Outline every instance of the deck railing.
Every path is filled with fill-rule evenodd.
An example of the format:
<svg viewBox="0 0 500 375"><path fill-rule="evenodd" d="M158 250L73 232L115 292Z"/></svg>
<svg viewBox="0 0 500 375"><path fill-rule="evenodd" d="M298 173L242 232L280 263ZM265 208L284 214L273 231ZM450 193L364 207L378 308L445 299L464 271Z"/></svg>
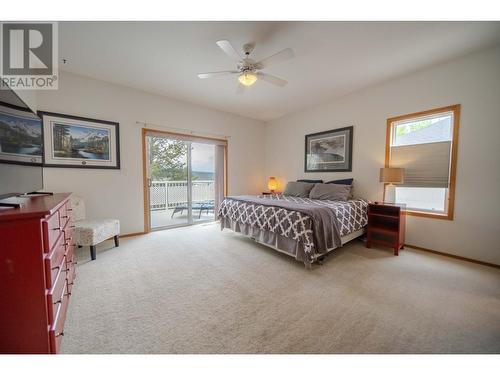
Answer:
<svg viewBox="0 0 500 375"><path fill-rule="evenodd" d="M188 188L188 181L152 181L150 188L150 210L166 210L178 206L187 204ZM192 199L193 203L214 200L215 193L214 188L214 181L206 180L194 180L192 183Z"/></svg>

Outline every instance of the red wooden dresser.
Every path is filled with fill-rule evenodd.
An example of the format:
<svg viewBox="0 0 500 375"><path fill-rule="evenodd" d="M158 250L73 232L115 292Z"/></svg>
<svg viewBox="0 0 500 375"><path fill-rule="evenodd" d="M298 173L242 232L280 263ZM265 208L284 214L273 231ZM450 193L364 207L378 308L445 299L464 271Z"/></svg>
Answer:
<svg viewBox="0 0 500 375"><path fill-rule="evenodd" d="M69 194L64 193L51 196L34 196L26 199L26 203L20 208L0 209L0 353L58 353L64 332L64 324L75 275L74 241L72 239L72 224Z"/></svg>

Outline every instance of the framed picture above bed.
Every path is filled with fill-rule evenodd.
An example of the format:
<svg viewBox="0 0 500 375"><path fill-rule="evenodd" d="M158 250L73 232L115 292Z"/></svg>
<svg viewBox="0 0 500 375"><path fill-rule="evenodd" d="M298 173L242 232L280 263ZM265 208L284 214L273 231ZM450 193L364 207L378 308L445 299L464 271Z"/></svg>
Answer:
<svg viewBox="0 0 500 375"><path fill-rule="evenodd" d="M305 172L341 172L352 171L352 156L353 134L353 126L305 135L305 153L304 168Z"/></svg>
<svg viewBox="0 0 500 375"><path fill-rule="evenodd" d="M44 153L44 167L55 167L101 169L120 169L119 136L119 123L67 115L47 112L38 112L39 116L42 117L43 127Z"/></svg>

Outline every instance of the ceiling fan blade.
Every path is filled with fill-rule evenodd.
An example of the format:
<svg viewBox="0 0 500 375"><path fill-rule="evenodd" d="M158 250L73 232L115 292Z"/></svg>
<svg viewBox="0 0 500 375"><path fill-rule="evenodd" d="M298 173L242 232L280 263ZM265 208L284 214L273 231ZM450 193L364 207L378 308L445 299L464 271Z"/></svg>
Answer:
<svg viewBox="0 0 500 375"><path fill-rule="evenodd" d="M261 72L257 72L256 75L261 79L277 86L283 87L289 83L285 80L278 77Z"/></svg>
<svg viewBox="0 0 500 375"><path fill-rule="evenodd" d="M228 75L237 74L241 72L237 71L219 71L217 72L213 72L199 73L198 76L201 79L211 78L214 77Z"/></svg>
<svg viewBox="0 0 500 375"><path fill-rule="evenodd" d="M288 48L279 52L260 61L256 64L260 67L258 68L261 69L271 65L274 64L288 60L294 57L294 53L292 49Z"/></svg>
<svg viewBox="0 0 500 375"><path fill-rule="evenodd" d="M242 60L242 58L240 55L228 40L221 40L216 42L217 45L232 59L238 62Z"/></svg>

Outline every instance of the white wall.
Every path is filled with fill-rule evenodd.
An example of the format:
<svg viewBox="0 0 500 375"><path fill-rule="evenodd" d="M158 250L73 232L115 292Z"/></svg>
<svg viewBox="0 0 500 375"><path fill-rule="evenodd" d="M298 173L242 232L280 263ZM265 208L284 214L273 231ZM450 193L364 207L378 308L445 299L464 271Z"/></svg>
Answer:
<svg viewBox="0 0 500 375"><path fill-rule="evenodd" d="M39 91L37 95L38 109L48 111L119 122L120 126L121 170L88 170L64 168L44 168L44 190L61 192L70 191L83 196L87 203L88 216L96 218L115 217L120 219L122 233L143 232L143 184L141 130L135 121L141 121L199 132L226 135L230 137L228 141L228 158L229 194L249 194L261 192L265 183L264 170L264 124L261 122L148 93L63 72L60 76L59 89L55 91Z"/></svg>
<svg viewBox="0 0 500 375"><path fill-rule="evenodd" d="M263 189L267 176L276 176L282 183L302 177L317 177L332 179L354 176L355 180L355 194L373 200L382 200L382 186L378 181L378 171L384 162L386 119L393 116L459 103L463 106L459 140L455 217L453 221L408 217L407 243L493 263L500 264L500 247L496 238L500 221L500 166L500 47L492 49L419 72L271 122L265 126L260 122L120 86L62 72L58 91L40 91L36 97L38 109L119 122L122 169L118 171L45 168L45 190L76 192L86 198L90 217L116 217L121 220L123 233L139 232L143 230L142 160L140 127L134 122L143 121L200 132L229 135L229 194L257 193ZM320 174L303 172L304 134L354 125L353 173L330 173Z"/></svg>
<svg viewBox="0 0 500 375"><path fill-rule="evenodd" d="M33 90L25 90L13 89L14 92L18 95L20 99L24 101L30 109L36 112L37 110L37 92Z"/></svg>
<svg viewBox="0 0 500 375"><path fill-rule="evenodd" d="M268 123L266 129L266 175L278 177L282 185L287 181L303 177L316 177L328 180L353 176L355 180L355 195L373 200L382 200L382 185L378 181L379 168L384 164L386 118L454 104L462 104L458 154L455 209L454 221L448 221L428 218L408 217L407 224L406 243L492 263L500 264L500 243L498 239L500 221L500 46L397 79L324 104ZM303 173L304 135L350 125L354 125L353 173Z"/></svg>

